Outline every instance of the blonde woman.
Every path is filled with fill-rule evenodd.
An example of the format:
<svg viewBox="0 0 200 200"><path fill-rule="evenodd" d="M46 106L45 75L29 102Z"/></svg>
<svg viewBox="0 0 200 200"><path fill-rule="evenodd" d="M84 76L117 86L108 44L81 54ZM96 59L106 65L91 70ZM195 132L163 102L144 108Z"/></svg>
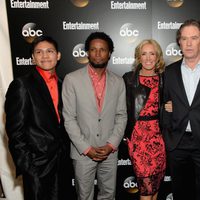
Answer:
<svg viewBox="0 0 200 200"><path fill-rule="evenodd" d="M160 184L165 174L166 162L165 146L161 132L160 123L160 113L162 105L162 90L163 86L162 73L164 70L164 65L163 54L160 45L155 40L149 39L148 40L144 40L136 47L135 54L135 67L133 71L127 73L123 75L126 87L128 120L125 135L127 138L129 153L137 180L140 193L140 200L156 200ZM169 110L173 109L169 102Z"/></svg>

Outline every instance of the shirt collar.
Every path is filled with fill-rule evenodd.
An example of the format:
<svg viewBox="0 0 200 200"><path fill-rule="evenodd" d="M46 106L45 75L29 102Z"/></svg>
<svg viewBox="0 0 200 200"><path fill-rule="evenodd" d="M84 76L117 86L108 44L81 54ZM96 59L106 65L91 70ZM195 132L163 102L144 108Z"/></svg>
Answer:
<svg viewBox="0 0 200 200"><path fill-rule="evenodd" d="M181 65L183 65L181 66L188 70L191 70L192 71L188 66L185 61L185 59L184 57ZM200 59L199 61L195 67L193 71L197 70L195 69L200 69Z"/></svg>
<svg viewBox="0 0 200 200"><path fill-rule="evenodd" d="M99 80L99 77L97 73L95 71L91 65L88 65L88 71L91 77L96 77L97 79L97 76ZM106 73L107 69L106 67L102 74L102 78Z"/></svg>
<svg viewBox="0 0 200 200"><path fill-rule="evenodd" d="M56 82L58 79L58 78L56 74L56 72L52 73L48 71L42 70L40 67L36 66L36 70L38 71L45 81L46 82L51 81L53 77L54 79L55 77Z"/></svg>

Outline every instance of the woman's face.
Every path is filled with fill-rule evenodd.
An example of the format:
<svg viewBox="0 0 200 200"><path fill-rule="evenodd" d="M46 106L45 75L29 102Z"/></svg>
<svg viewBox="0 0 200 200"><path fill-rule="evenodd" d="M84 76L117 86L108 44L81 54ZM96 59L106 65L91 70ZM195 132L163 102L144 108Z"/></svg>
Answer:
<svg viewBox="0 0 200 200"><path fill-rule="evenodd" d="M145 44L142 48L141 50L140 61L142 65L142 70L148 72L146 73L151 73L149 72L155 71L155 67L157 62L157 56L155 47L151 44Z"/></svg>

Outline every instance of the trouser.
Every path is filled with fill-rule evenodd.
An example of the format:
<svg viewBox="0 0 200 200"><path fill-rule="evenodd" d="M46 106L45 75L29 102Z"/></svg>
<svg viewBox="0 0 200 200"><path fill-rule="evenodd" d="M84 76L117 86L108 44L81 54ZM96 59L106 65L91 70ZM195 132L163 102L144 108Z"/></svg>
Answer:
<svg viewBox="0 0 200 200"><path fill-rule="evenodd" d="M101 162L96 162L88 158L87 160L73 160L73 164L75 173L75 183L77 194L79 200L93 200L94 196L94 185L95 177L97 177L98 192L97 197L98 200L114 200L115 198L116 183L117 161L117 156L110 158L109 160L109 158Z"/></svg>
<svg viewBox="0 0 200 200"><path fill-rule="evenodd" d="M198 144L198 140L193 137L192 133L185 132L185 133L180 143L174 151L168 152L168 154L170 170L172 178L172 185L173 199L176 200L200 200L200 144Z"/></svg>

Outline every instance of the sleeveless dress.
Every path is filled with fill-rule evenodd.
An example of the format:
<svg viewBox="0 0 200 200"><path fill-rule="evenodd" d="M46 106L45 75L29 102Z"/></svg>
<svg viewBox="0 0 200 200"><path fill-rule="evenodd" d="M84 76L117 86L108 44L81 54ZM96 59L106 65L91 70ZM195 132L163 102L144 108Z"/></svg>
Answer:
<svg viewBox="0 0 200 200"><path fill-rule="evenodd" d="M154 195L158 190L165 173L166 165L166 160L165 147L161 132L159 127L159 123L158 119L151 119L150 116L154 116L158 115L159 89L159 78L156 74L156 76L139 76L140 83L152 89L151 90L149 97L143 109L140 113L141 119L137 120L132 133L131 138L128 142L129 153L133 166L135 174L137 178L138 187L140 192L140 195L145 196L150 195Z"/></svg>

